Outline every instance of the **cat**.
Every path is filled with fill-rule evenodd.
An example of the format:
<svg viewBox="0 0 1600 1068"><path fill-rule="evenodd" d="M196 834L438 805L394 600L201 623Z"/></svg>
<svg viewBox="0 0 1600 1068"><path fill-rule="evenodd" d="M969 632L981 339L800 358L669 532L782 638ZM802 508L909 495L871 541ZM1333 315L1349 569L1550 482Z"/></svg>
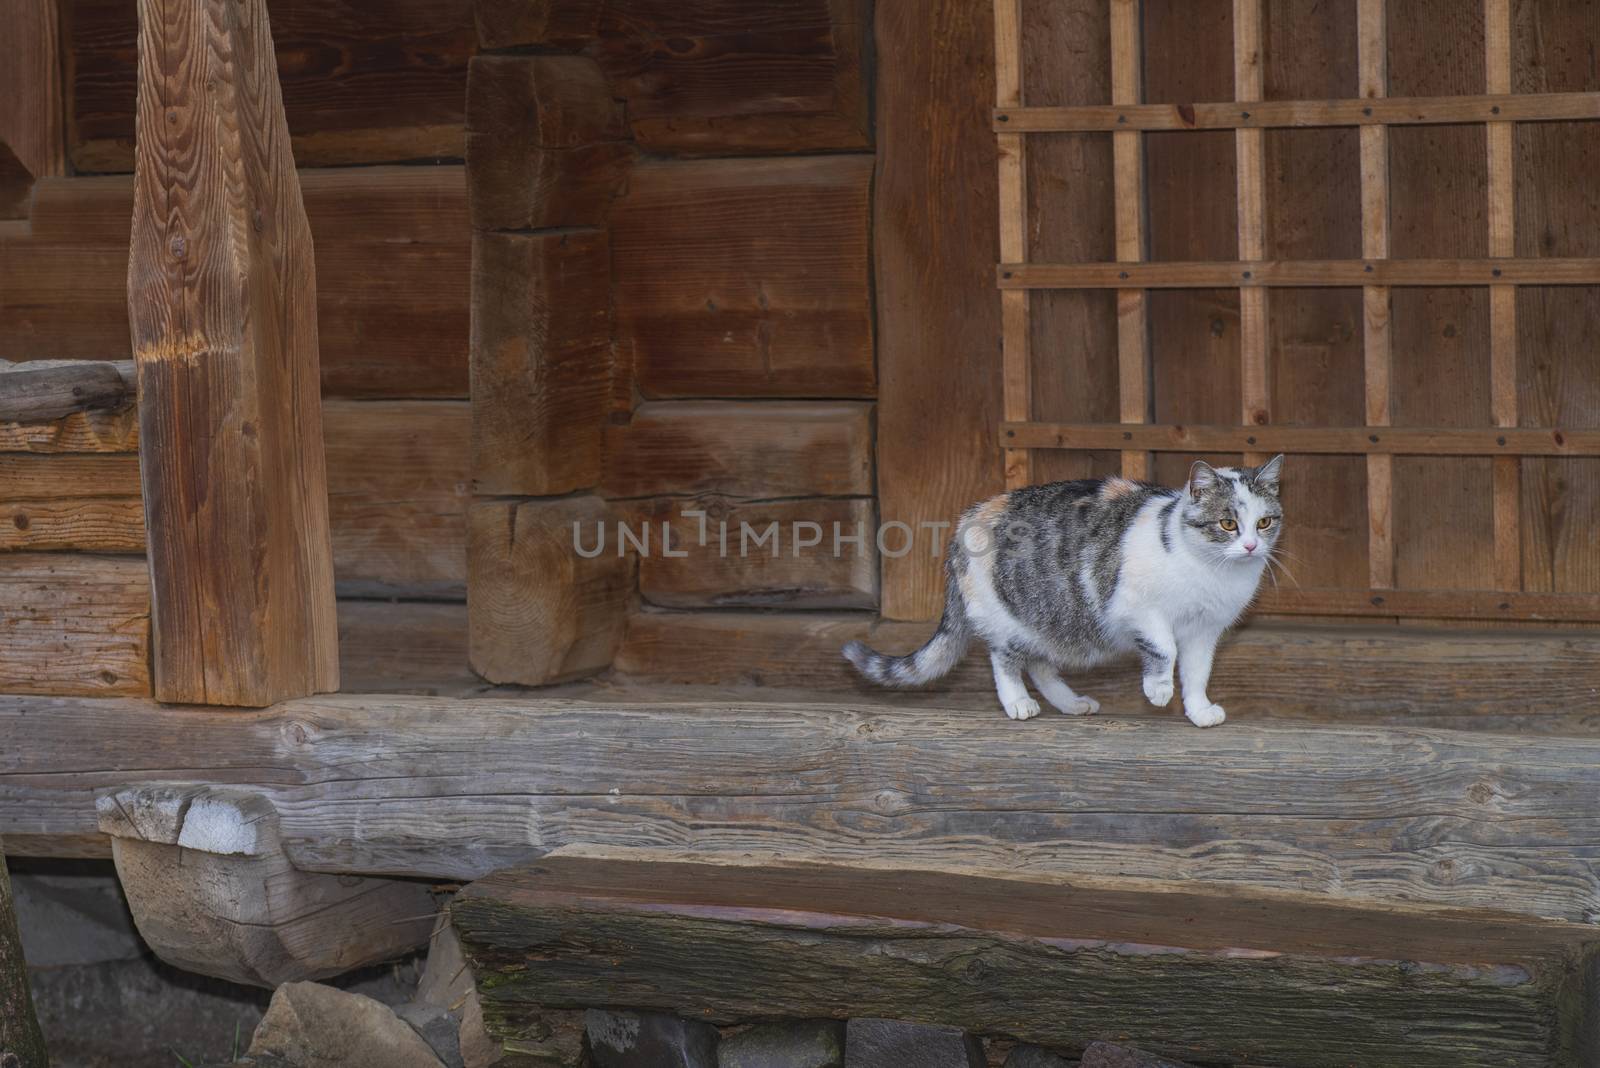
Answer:
<svg viewBox="0 0 1600 1068"><path fill-rule="evenodd" d="M943 616L935 635L921 648L905 656L884 656L860 642L847 643L842 654L869 680L891 688L923 685L949 672L976 636L989 647L998 698L1009 718L1026 721L1041 710L1022 679L1026 672L1046 701L1068 715L1093 714L1100 703L1073 691L1061 673L1136 654L1143 663L1143 693L1154 706L1166 707L1174 695L1174 665L1181 679L1185 715L1198 727L1224 723L1226 712L1206 694L1217 642L1253 600L1281 531L1280 479L1282 455L1254 468L1218 468L1196 460L1182 489L1172 489L1118 477L1030 486L978 503L961 516L946 557L947 591Z"/></svg>

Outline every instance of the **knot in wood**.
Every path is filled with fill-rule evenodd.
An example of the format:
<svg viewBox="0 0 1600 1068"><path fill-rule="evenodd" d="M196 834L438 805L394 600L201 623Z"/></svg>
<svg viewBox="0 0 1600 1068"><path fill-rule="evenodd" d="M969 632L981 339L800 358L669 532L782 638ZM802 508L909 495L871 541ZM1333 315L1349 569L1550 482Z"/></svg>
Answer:
<svg viewBox="0 0 1600 1068"><path fill-rule="evenodd" d="M184 259L186 252L186 241L184 237L180 236L174 236L170 242L170 249L174 257L180 259Z"/></svg>
<svg viewBox="0 0 1600 1068"><path fill-rule="evenodd" d="M911 797L903 791L893 788L880 790L874 797L874 806L879 813L886 815L894 815L903 814L911 809Z"/></svg>

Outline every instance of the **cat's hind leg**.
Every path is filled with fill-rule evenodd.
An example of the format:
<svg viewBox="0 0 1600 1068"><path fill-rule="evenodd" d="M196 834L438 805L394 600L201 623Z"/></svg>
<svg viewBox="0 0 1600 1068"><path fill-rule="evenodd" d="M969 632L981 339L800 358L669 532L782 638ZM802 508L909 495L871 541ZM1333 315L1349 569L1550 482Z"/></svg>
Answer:
<svg viewBox="0 0 1600 1068"><path fill-rule="evenodd" d="M1027 672L1041 695L1062 713L1069 715L1090 715L1099 711L1100 705L1097 700L1077 693L1069 686L1055 667L1047 661L1033 658L1028 665Z"/></svg>
<svg viewBox="0 0 1600 1068"><path fill-rule="evenodd" d="M991 658L997 694L1008 717L1017 720L1025 720L1037 716L1041 710L1038 702L1029 695L1021 676L1027 659L1014 651L996 648L991 650Z"/></svg>

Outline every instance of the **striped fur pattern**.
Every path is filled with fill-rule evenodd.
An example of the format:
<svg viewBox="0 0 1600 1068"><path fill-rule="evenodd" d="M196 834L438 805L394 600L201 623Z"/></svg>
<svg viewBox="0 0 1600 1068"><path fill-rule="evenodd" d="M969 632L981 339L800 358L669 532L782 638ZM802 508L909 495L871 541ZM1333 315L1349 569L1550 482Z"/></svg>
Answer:
<svg viewBox="0 0 1600 1068"><path fill-rule="evenodd" d="M1118 478L1062 482L1020 489L974 505L961 517L946 556L947 592L943 618L926 645L905 656L889 656L853 641L843 653L867 679L884 686L909 687L929 683L953 669L975 637L989 648L999 701L1010 718L1029 719L1041 710L1023 678L1031 679L1040 696L1065 714L1091 714L1100 708L1096 699L1075 693L1062 675L1126 656L1142 661L1144 696L1160 708L1175 696L1174 673L1181 679L1184 713L1198 727L1220 724L1226 711L1206 694L1216 644L1253 600L1282 527L1281 455L1256 468L1218 468L1197 460L1184 487L1174 489Z"/></svg>

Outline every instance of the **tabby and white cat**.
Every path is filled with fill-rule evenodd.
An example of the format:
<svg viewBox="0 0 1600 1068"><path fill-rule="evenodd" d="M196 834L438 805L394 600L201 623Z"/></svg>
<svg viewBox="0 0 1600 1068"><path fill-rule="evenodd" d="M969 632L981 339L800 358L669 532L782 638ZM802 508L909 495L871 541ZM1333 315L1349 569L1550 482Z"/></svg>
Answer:
<svg viewBox="0 0 1600 1068"><path fill-rule="evenodd" d="M1281 530L1280 455L1257 468L1216 468L1197 460L1183 489L1171 489L1119 478L1062 482L1019 489L973 506L961 518L946 557L947 599L939 629L923 647L906 656L888 656L851 641L843 653L871 682L897 687L923 685L949 672L977 636L989 647L999 701L1012 719L1030 719L1041 710L1022 680L1025 671L1044 698L1065 714L1094 714L1099 702L1074 692L1060 674L1136 653L1143 662L1143 694L1159 708L1174 697L1174 665L1181 677L1185 715L1198 727L1222 724L1226 712L1205 693L1217 642L1253 599Z"/></svg>

